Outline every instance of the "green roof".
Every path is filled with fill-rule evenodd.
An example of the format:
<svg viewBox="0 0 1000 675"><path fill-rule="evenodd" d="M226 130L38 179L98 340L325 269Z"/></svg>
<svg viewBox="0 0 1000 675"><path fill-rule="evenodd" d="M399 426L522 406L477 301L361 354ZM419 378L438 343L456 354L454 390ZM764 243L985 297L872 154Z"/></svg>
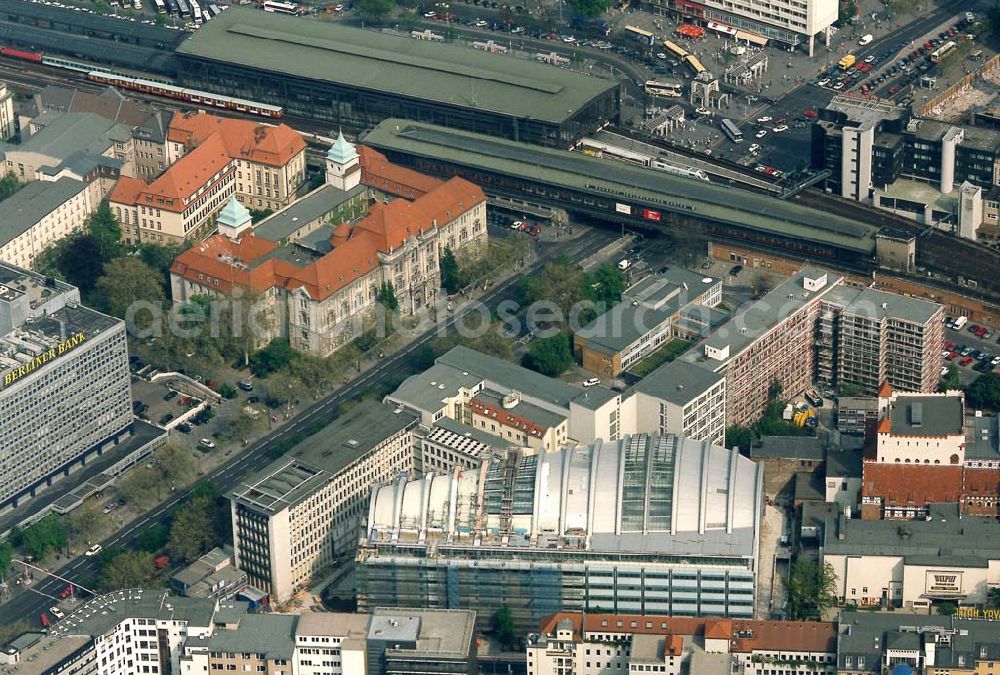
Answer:
<svg viewBox="0 0 1000 675"><path fill-rule="evenodd" d="M528 177L557 186L645 205L653 208L789 237L868 254L873 252L878 228L860 223L853 219L817 210L768 196L671 175L655 170L552 148L546 148L454 129L400 119L387 119L364 137L364 144L383 150L436 160L510 176L520 181Z"/></svg>
<svg viewBox="0 0 1000 675"><path fill-rule="evenodd" d="M490 54L467 47L423 41L402 36L237 7L232 7L202 27L176 50L179 55L207 59L360 89L517 117L530 117L561 124L600 94L620 86L615 82L509 56Z"/></svg>

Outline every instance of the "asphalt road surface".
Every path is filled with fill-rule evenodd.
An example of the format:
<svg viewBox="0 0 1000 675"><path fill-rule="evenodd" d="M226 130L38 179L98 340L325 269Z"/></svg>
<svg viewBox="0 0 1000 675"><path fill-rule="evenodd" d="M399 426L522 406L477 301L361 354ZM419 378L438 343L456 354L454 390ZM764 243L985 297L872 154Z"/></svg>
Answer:
<svg viewBox="0 0 1000 675"><path fill-rule="evenodd" d="M400 351L384 359L377 365L327 397L317 402L284 426L256 442L229 462L202 478L214 485L224 494L234 488L243 477L261 469L273 461L270 452L285 439L299 433L304 433L319 421L326 424L334 420L341 403L358 398L373 387L401 374L408 374L410 357L438 333L440 327L434 327ZM65 581L50 576L43 578L36 572L36 582L0 607L0 623L9 623L23 618L40 627L40 614L59 602L58 595L67 585ZM572 259L581 259L591 255L615 239L616 233L606 230L588 229L585 233L567 243L548 246L525 274L533 273L550 257L562 253ZM193 487L180 492L147 514L101 542L105 549L115 547L129 549L146 528L158 523L165 523L170 509L190 494ZM80 556L50 571L70 581L94 579L99 575L98 557ZM523 274L514 277L494 288L479 301L492 308L503 300L515 298L516 285ZM468 308L458 311L447 323L450 328L467 312Z"/></svg>

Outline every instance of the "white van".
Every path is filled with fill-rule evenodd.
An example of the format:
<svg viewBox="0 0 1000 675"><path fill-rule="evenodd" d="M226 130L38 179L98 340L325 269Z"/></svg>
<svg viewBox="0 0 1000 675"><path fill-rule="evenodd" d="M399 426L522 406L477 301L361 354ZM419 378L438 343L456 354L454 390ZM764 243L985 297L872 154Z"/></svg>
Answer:
<svg viewBox="0 0 1000 675"><path fill-rule="evenodd" d="M860 39L858 44L861 46L865 46L873 41L873 34L866 34Z"/></svg>
<svg viewBox="0 0 1000 675"><path fill-rule="evenodd" d="M628 269L631 265L631 261L628 258L620 260L617 265L618 269L623 271Z"/></svg>

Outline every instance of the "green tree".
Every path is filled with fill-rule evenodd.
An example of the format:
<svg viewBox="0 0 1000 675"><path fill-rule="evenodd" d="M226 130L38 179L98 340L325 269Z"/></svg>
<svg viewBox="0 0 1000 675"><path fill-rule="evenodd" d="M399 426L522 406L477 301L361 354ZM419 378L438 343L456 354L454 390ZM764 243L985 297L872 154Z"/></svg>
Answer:
<svg viewBox="0 0 1000 675"><path fill-rule="evenodd" d="M66 524L69 535L73 538L75 545L79 546L83 543L89 544L91 540L97 538L102 529L102 513L95 501L90 500L69 513L66 520Z"/></svg>
<svg viewBox="0 0 1000 675"><path fill-rule="evenodd" d="M394 0L355 0L353 6L354 13L364 21L375 24L381 24L391 15L395 8L395 4Z"/></svg>
<svg viewBox="0 0 1000 675"><path fill-rule="evenodd" d="M184 504L177 512L173 520L167 544L168 549L175 560L183 562L192 562L219 543L213 517L215 506L214 500L206 496L196 496Z"/></svg>
<svg viewBox="0 0 1000 675"><path fill-rule="evenodd" d="M145 551L120 551L107 558L102 567L99 584L104 590L108 591L125 588L132 588L144 585L154 573L153 554Z"/></svg>
<svg viewBox="0 0 1000 675"><path fill-rule="evenodd" d="M980 375L966 389L967 404L973 408L995 410L1000 410L1000 374L991 372Z"/></svg>
<svg viewBox="0 0 1000 675"><path fill-rule="evenodd" d="M575 10L577 14L587 17L595 17L600 16L606 12L611 6L612 2L609 0L569 0L570 6Z"/></svg>
<svg viewBox="0 0 1000 675"><path fill-rule="evenodd" d="M154 18L154 22L157 27L165 27L167 19L165 14L156 13L158 14Z"/></svg>
<svg viewBox="0 0 1000 675"><path fill-rule="evenodd" d="M12 563L13 556L15 551L13 546L8 539L4 539L0 544L0 573L5 579L8 578L8 571Z"/></svg>
<svg viewBox="0 0 1000 675"><path fill-rule="evenodd" d="M155 523L143 528L136 540L135 545L135 549L141 551L151 553L155 553L165 547L169 536L169 530L163 523Z"/></svg>
<svg viewBox="0 0 1000 675"><path fill-rule="evenodd" d="M387 281L382 284L377 293L376 297L377 301L383 305L389 312L393 312L398 309L399 303L394 290L394 286L391 281Z"/></svg>
<svg viewBox="0 0 1000 675"><path fill-rule="evenodd" d="M132 470L119 484L122 497L126 503L136 506L139 510L145 510L164 498L164 488L161 474L153 467L143 466Z"/></svg>
<svg viewBox="0 0 1000 675"><path fill-rule="evenodd" d="M516 634L511 610L506 605L497 611L493 618L493 622L494 634L497 640L506 648L511 648L515 646L516 642Z"/></svg>
<svg viewBox="0 0 1000 675"><path fill-rule="evenodd" d="M849 397L858 396L860 393L860 389L858 385L851 383L842 383L839 387L840 396L845 397Z"/></svg>
<svg viewBox="0 0 1000 675"><path fill-rule="evenodd" d="M29 527L24 532L24 544L28 553L40 561L50 553L67 545L67 533L63 522L55 513L50 513Z"/></svg>
<svg viewBox="0 0 1000 675"><path fill-rule="evenodd" d="M249 212L251 216L252 223L255 224L265 219L273 214L273 210L269 209L250 209Z"/></svg>
<svg viewBox="0 0 1000 675"><path fill-rule="evenodd" d="M286 367L300 355L291 347L287 339L283 338L273 338L266 347L253 355L250 359L251 368L256 375L265 377Z"/></svg>
<svg viewBox="0 0 1000 675"><path fill-rule="evenodd" d="M569 344L569 339L566 334L560 333L549 337L537 339L532 344L527 354L523 357L522 365L535 371L551 377L558 376L567 370L573 363L573 359Z"/></svg>
<svg viewBox="0 0 1000 675"><path fill-rule="evenodd" d="M165 300L162 278L159 273L138 258L125 256L110 260L105 266L103 275L96 282L91 301L99 310L122 319L126 318L130 306L137 301L144 301L162 306ZM145 311L134 316L139 328L146 328L155 319Z"/></svg>
<svg viewBox="0 0 1000 675"><path fill-rule="evenodd" d="M85 223L86 232L97 240L102 261L109 261L124 254L121 242L121 227L107 202L102 202L94 211L90 213Z"/></svg>
<svg viewBox="0 0 1000 675"><path fill-rule="evenodd" d="M450 247L446 247L440 259L439 263L442 286L448 294L456 294L460 289L460 280L458 264L454 255Z"/></svg>
<svg viewBox="0 0 1000 675"><path fill-rule="evenodd" d="M940 601L935 604L935 610L937 614L947 616L954 616L957 612L957 604L952 601Z"/></svg>
<svg viewBox="0 0 1000 675"><path fill-rule="evenodd" d="M154 456L157 460L156 467L159 471L164 481L171 485L181 486L190 483L196 475L197 471L196 462L190 451L174 443L169 443L157 451Z"/></svg>
<svg viewBox="0 0 1000 675"><path fill-rule="evenodd" d="M754 440L754 436L753 432L750 428L739 425L732 425L726 428L725 435L725 443L726 447L731 449L737 447L744 451L749 452Z"/></svg>
<svg viewBox="0 0 1000 675"><path fill-rule="evenodd" d="M12 171L8 171L0 181L0 201L5 200L14 194L22 186L17 179L16 175Z"/></svg>
<svg viewBox="0 0 1000 675"><path fill-rule="evenodd" d="M172 244L143 243L138 246L139 259L161 275L165 296L170 294L170 282L169 271L173 261L181 251L179 246Z"/></svg>
<svg viewBox="0 0 1000 675"><path fill-rule="evenodd" d="M821 620L824 612L836 603L836 577L833 567L828 563L822 564L801 555L794 560L789 575L787 600L790 620Z"/></svg>
<svg viewBox="0 0 1000 675"><path fill-rule="evenodd" d="M992 587L988 589L987 600L986 604L992 608L1000 609L1000 587Z"/></svg>
<svg viewBox="0 0 1000 675"><path fill-rule="evenodd" d="M940 385L941 391L946 391L950 389L961 389L961 382L957 365L954 361L950 361L945 375L942 379Z"/></svg>
<svg viewBox="0 0 1000 675"><path fill-rule="evenodd" d="M607 308L621 302L621 296L625 289L626 281L624 273L615 266L609 265L603 265L585 279L589 299L599 303L604 303Z"/></svg>

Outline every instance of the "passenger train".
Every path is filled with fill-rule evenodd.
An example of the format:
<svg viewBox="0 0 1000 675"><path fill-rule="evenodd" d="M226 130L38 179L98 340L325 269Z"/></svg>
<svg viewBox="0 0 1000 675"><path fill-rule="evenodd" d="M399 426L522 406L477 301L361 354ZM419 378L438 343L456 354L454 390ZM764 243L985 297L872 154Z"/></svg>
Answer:
<svg viewBox="0 0 1000 675"><path fill-rule="evenodd" d="M672 175L710 182L709 176L704 170L689 166L669 162L662 159L616 146L589 138L583 138L575 148L584 154L610 159L638 165L664 172Z"/></svg>
<svg viewBox="0 0 1000 675"><path fill-rule="evenodd" d="M153 95L244 113L275 119L283 117L283 107L181 87L167 83L124 75L107 68L63 58L2 46L0 50L0 56L37 63L61 69L84 73L89 80L100 83Z"/></svg>

